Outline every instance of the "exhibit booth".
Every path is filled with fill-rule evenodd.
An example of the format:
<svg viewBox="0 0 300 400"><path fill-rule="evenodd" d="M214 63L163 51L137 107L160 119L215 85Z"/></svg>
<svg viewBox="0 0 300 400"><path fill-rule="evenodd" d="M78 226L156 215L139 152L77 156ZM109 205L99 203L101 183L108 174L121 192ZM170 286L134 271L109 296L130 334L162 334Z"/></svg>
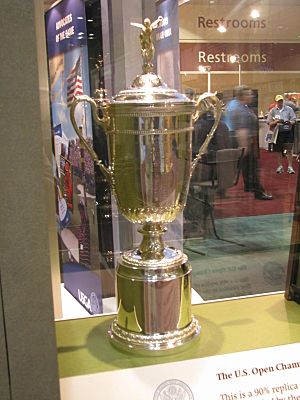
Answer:
<svg viewBox="0 0 300 400"><path fill-rule="evenodd" d="M276 174L277 158L265 140L267 114L276 94L288 95L297 104L300 86L297 24L300 6L296 0L257 2L186 0L101 0L17 1L2 4L1 19L2 47L1 112L1 205L0 322L0 400L62 399L182 399L230 400L255 398L263 400L300 399L300 313L299 230L298 117L296 109L293 155L294 174L287 174L285 158L283 174ZM233 146L228 140L230 130L226 120L226 109L238 84L251 89L251 101L244 106L251 115L258 180L270 198L261 199L254 190L246 190L243 164L250 145Z"/></svg>

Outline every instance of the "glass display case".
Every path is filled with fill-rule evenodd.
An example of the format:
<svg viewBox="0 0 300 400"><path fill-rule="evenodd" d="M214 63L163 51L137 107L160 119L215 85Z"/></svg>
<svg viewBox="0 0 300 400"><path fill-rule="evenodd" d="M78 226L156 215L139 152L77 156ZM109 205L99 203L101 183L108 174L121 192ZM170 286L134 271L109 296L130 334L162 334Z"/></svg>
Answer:
<svg viewBox="0 0 300 400"><path fill-rule="evenodd" d="M222 4L218 6L219 16L215 16L216 3L158 1L148 7L148 13L155 18L161 15L163 19L152 36L156 50L154 64L157 71L172 88L180 90L195 101L206 91L215 91L223 105L223 114L216 133L208 148L210 160L207 164L205 153L198 164L190 185L186 207L181 220L169 225L167 241L185 251L192 263L194 296L203 301L259 294L284 290L296 184L297 163L294 157L294 175L276 175L277 155L272 152L265 140L267 125L265 118L277 92L287 96L297 91L297 46L291 24L274 31L273 27L279 24L278 17L282 4L272 6L264 3L256 7L250 4L239 6L239 13L230 19L224 16L229 15L234 6ZM77 52L82 59L79 72L82 85L73 96L84 94L94 96L97 89L105 90L105 96L112 97L120 90L130 86L133 79L139 72L139 32L129 23L136 22L132 16L123 15L123 31L116 38L111 31L115 21L122 17L110 6L97 1L58 3L46 10L46 21L50 82L57 98L68 94L59 80L55 80L60 71L48 48L55 45L64 60L65 68L61 78L67 82L78 61ZM88 246L93 257L94 272L98 267L99 302L104 301L104 311L110 310L114 300L114 270L119 254L135 246L140 239L139 233L119 213L104 176L99 168L83 173L91 188L84 184L88 198L94 197L94 203L88 217L90 239L94 244ZM217 171L216 155L218 151L237 147L232 141L233 130L227 110L234 96L234 89L239 85L248 85L252 98L246 105L253 112L252 147L251 161L245 152L237 178L214 189L208 187L208 181ZM106 166L110 163L104 129L92 121L89 108L85 105L84 121L87 128L92 123L93 146ZM193 154L197 153L197 146L214 121L208 112L195 122L193 138ZM80 249L78 222L69 223L60 236L60 243L64 243L65 231L72 231ZM74 29L74 34L60 43L54 36L67 31L68 27ZM57 18L59 12L64 22L53 34L51 17ZM61 254L69 254L69 261L62 260L62 265L77 262L71 251L66 249ZM73 162L73 186L78 186L74 179L82 174ZM275 62L278 47L285 56L280 62ZM76 142L74 131L70 125L65 128ZM121 37L124 30L131 37L130 43ZM75 289L66 289L78 298L78 284ZM262 192L253 192L253 179ZM74 57L68 70L66 57ZM54 138L59 122L53 121ZM81 152L89 160L89 153L82 147ZM290 12L297 10L296 3L289 6ZM74 21L67 21L64 16L72 14ZM73 10L81 7L80 16ZM68 119L68 102L64 111ZM66 207L73 218L74 210ZM59 99L57 108L63 107ZM98 226L91 226L91 219ZM101 251L97 255L96 244ZM62 166L56 168L58 175ZM261 199L274 198L267 202ZM247 168L245 159L250 163ZM96 313L102 310L96 307Z"/></svg>
<svg viewBox="0 0 300 400"><path fill-rule="evenodd" d="M18 10L24 7L24 48L21 33L5 24L5 76L15 90L13 94L4 84L3 103L9 105L3 119L3 208L3 263L0 267L1 329L6 339L0 345L0 355L7 353L7 367L13 383L0 374L0 381L14 393L44 376L34 389L38 393L49 376L49 395L58 399L58 374L60 379L60 395L63 400L91 397L97 385L106 399L117 399L122 390L106 383L117 381L122 389L130 375L137 391L148 398L192 399L198 396L214 399L299 397L298 362L293 355L297 353L300 332L298 247L299 243L298 214L298 120L299 68L298 1L265 1L139 0L49 0L4 8L16 28ZM270 110L279 106L274 100L276 95L283 95L283 107L291 107L293 142L278 151L265 140L269 126L267 120ZM146 355L115 349L110 340L114 335L126 342L129 350L147 342ZM21 356L38 363L39 370L20 374L18 363ZM186 343L193 325L195 340L175 354L174 349ZM76 130L69 111L82 96L86 99L75 109ZM42 355L49 354L49 366L45 365ZM154 351L167 347L166 356ZM167 229L162 242L163 222ZM27 349L21 346L23 333ZM142 255L151 252L149 260ZM240 385L243 378L247 389Z"/></svg>

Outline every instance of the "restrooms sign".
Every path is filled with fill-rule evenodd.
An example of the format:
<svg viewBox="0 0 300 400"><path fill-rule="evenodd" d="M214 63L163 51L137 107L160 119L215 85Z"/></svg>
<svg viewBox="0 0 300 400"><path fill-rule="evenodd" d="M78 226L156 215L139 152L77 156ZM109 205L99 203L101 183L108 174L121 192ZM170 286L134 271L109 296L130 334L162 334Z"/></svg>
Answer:
<svg viewBox="0 0 300 400"><path fill-rule="evenodd" d="M267 23L266 19L259 19L247 18L249 19L243 18L244 19L236 18L226 18L222 17L218 19L207 18L207 17L202 15L198 17L197 23L199 29L209 29L213 28L217 29L222 26L226 29L243 29L241 30L252 29L254 30L259 29L264 29L267 27Z"/></svg>
<svg viewBox="0 0 300 400"><path fill-rule="evenodd" d="M209 43L180 43L180 67L181 71L198 71L200 65L209 65L212 71L233 71L237 69L237 65L231 62L231 56L236 56L240 63L243 71L295 71L300 69L300 43Z"/></svg>

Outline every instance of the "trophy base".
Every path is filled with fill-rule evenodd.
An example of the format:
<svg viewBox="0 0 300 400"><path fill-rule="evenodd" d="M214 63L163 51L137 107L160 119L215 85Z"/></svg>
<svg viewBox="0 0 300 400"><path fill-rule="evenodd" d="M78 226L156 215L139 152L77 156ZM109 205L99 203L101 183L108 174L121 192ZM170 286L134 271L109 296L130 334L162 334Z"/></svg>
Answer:
<svg viewBox="0 0 300 400"><path fill-rule="evenodd" d="M129 251L123 254L120 259L116 271L116 280L118 313L110 328L109 334L112 344L123 350L131 350L135 353L139 353L157 356L163 354L168 354L168 349L173 352L181 349L185 349L187 344L199 335L200 329L198 322L192 315L191 304L191 274L192 270L187 258L181 251L165 246L162 259L143 259L138 249ZM156 247L149 244L149 248Z"/></svg>
<svg viewBox="0 0 300 400"><path fill-rule="evenodd" d="M117 324L117 319L114 320L108 333L112 344L120 350L133 352L137 354L154 356L163 355L169 355L171 351L172 353L186 350L187 344L194 344L194 340L198 337L201 329L197 319L193 317L189 325L184 328L162 334L157 333L153 334L142 334L129 331L122 328Z"/></svg>

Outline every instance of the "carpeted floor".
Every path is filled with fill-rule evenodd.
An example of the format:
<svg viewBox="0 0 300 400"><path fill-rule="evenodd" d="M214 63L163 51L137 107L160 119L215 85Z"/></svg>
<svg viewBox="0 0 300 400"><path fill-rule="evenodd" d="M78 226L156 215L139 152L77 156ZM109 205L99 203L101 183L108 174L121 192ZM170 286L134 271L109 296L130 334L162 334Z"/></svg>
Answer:
<svg viewBox="0 0 300 400"><path fill-rule="evenodd" d="M256 294L284 290L286 269L288 260L298 167L298 163L294 160L295 175L282 174L276 175L277 159L276 154L261 150L260 169L261 181L268 193L272 194L274 199L270 201L255 200L253 194L244 192L242 176L236 186L227 191L225 198L216 197L214 201L214 212L217 231L220 237L236 243L220 240L214 236L209 219L205 221L194 221L194 226L198 228L186 236L184 250L191 262L193 269L193 288L206 300ZM203 254L198 254L190 250L198 251Z"/></svg>
<svg viewBox="0 0 300 400"><path fill-rule="evenodd" d="M228 190L225 198L215 198L215 214L217 218L238 217L257 215L276 214L294 212L295 185L296 186L298 167L298 162L295 160L293 164L296 174L290 175L285 172L279 175L276 173L277 163L277 154L261 149L260 154L260 179L265 191L273 196L273 200L269 201L255 200L253 194L244 192L243 178L241 176L238 183L235 187ZM288 161L284 160L285 164L285 170Z"/></svg>

